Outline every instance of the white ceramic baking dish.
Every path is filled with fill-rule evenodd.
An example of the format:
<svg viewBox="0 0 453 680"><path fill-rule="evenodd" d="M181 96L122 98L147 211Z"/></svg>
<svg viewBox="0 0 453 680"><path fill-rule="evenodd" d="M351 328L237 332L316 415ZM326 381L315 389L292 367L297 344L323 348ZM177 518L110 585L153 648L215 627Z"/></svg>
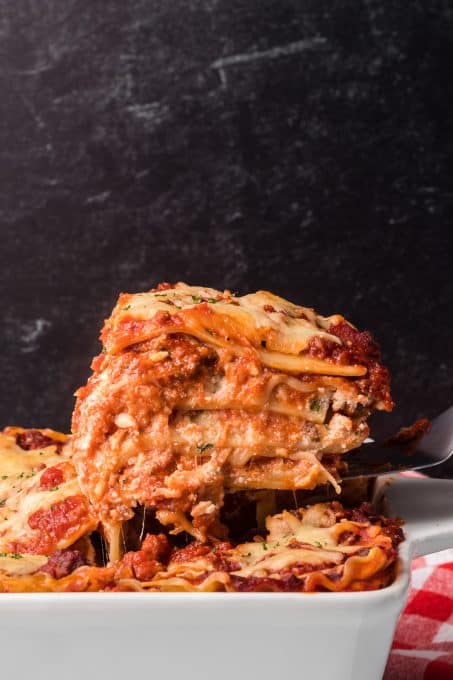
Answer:
<svg viewBox="0 0 453 680"><path fill-rule="evenodd" d="M305 678L309 680L378 680L382 676L397 620L408 594L411 558L453 546L453 481L397 477L382 480L377 491L377 501L385 503L387 513L404 517L407 540L401 546L399 575L391 586L380 591L352 593L286 594L271 593L205 594L176 593L164 594L117 593L75 594L0 594L0 659L3 676L21 679L29 676L52 680L150 678L197 680L212 678L219 680L244 679L277 680L285 678Z"/></svg>

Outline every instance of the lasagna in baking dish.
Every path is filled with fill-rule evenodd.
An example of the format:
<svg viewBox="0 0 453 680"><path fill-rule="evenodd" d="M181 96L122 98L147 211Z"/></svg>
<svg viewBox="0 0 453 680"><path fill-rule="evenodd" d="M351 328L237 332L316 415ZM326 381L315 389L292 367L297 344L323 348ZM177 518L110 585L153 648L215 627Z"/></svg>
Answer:
<svg viewBox="0 0 453 680"><path fill-rule="evenodd" d="M174 547L166 534L147 535L138 551L127 552L122 559L105 566L95 566L73 550L60 551L39 566L35 556L24 556L23 563L0 565L0 591L7 592L37 591L42 592L138 591L143 592L267 592L330 592L379 589L389 584L394 579L398 544L403 539L399 522L373 515L366 504L356 510L346 510L337 502L318 504L292 512L286 511L268 518L263 536L255 535L255 540L234 545L226 541L193 542L183 547Z"/></svg>
<svg viewBox="0 0 453 680"><path fill-rule="evenodd" d="M71 438L49 430L6 429L0 436L0 583L3 592L127 590L154 591L280 591L361 590L386 586L394 576L398 542L403 539L399 522L374 515L368 506L346 507L364 496L364 486L356 483L339 497L346 505L331 498L341 492L342 454L360 445L368 434L367 418L372 411L392 409L388 370L382 365L378 347L368 332L361 332L339 315L325 317L264 291L239 297L229 292L181 284L163 284L146 293L121 295L101 334L103 351L92 363L93 372L86 385L78 390Z"/></svg>
<svg viewBox="0 0 453 680"><path fill-rule="evenodd" d="M374 409L391 410L388 373L380 361L379 349L368 332L360 332L339 315L324 317L265 291L238 297L229 292L181 284L164 284L146 293L121 295L101 334L104 350L93 362L93 373L86 386L78 390L73 422L74 459L83 490L104 527L113 557L119 557L121 546L121 526L141 507L154 511L157 521L174 533L187 532L199 541L226 535L220 516L225 494L245 491L310 489L327 482L339 490L338 470L342 454L360 445L368 434L367 418Z"/></svg>

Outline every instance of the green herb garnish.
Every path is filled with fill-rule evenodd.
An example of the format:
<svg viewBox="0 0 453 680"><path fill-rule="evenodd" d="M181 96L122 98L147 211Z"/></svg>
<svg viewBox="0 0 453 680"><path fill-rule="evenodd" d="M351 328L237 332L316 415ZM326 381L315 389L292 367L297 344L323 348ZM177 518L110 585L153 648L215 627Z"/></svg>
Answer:
<svg viewBox="0 0 453 680"><path fill-rule="evenodd" d="M6 480L8 477L8 475L4 475L0 478L3 480Z"/></svg>
<svg viewBox="0 0 453 680"><path fill-rule="evenodd" d="M266 542L262 542L262 547L264 551L267 551L268 550L268 546Z"/></svg>
<svg viewBox="0 0 453 680"><path fill-rule="evenodd" d="M322 548L323 547L322 543L318 541L314 541L314 545L318 547L318 548Z"/></svg>
<svg viewBox="0 0 453 680"><path fill-rule="evenodd" d="M202 302L202 298L200 296L196 295L191 295L193 302L197 303L201 303Z"/></svg>
<svg viewBox="0 0 453 680"><path fill-rule="evenodd" d="M18 553L13 553L1 552L0 555L0 557L9 557L15 559L22 559L23 557L24 556Z"/></svg>
<svg viewBox="0 0 453 680"><path fill-rule="evenodd" d="M197 450L201 453L202 453L208 449L211 448L213 448L214 445L211 443L207 443L203 444L197 445Z"/></svg>
<svg viewBox="0 0 453 680"><path fill-rule="evenodd" d="M319 412L321 408L321 401L317 398L313 398L315 399L310 400L310 410L314 411Z"/></svg>
<svg viewBox="0 0 453 680"><path fill-rule="evenodd" d="M126 306L122 308L122 311L126 311L130 309L131 307L130 303L129 305Z"/></svg>

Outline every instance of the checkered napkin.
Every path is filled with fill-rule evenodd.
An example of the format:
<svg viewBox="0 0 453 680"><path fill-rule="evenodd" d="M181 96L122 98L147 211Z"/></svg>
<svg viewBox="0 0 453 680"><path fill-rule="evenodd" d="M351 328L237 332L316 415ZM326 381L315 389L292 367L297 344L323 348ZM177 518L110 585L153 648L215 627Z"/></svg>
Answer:
<svg viewBox="0 0 453 680"><path fill-rule="evenodd" d="M412 567L412 588L407 605L400 618L395 635L392 649L384 676L384 680L453 680L453 548L414 560Z"/></svg>

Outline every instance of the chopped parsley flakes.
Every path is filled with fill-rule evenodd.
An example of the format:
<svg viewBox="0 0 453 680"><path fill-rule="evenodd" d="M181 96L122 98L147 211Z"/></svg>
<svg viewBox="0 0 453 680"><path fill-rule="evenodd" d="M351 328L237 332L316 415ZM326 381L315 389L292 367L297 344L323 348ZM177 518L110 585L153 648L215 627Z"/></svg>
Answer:
<svg viewBox="0 0 453 680"><path fill-rule="evenodd" d="M204 299L199 295L192 295L191 297L193 302L198 304L203 302L207 302L213 304L217 303L219 301L215 298L208 298Z"/></svg>
<svg viewBox="0 0 453 680"><path fill-rule="evenodd" d="M8 557L14 559L22 559L23 557L24 556L18 553L13 553L1 552L0 555L0 557Z"/></svg>
<svg viewBox="0 0 453 680"><path fill-rule="evenodd" d="M313 398L315 399L310 400L310 410L317 412L319 412L321 409L321 401L317 398Z"/></svg>
<svg viewBox="0 0 453 680"><path fill-rule="evenodd" d="M200 453L202 453L208 449L211 448L213 448L214 445L211 443L207 443L198 445L197 444L197 448Z"/></svg>

